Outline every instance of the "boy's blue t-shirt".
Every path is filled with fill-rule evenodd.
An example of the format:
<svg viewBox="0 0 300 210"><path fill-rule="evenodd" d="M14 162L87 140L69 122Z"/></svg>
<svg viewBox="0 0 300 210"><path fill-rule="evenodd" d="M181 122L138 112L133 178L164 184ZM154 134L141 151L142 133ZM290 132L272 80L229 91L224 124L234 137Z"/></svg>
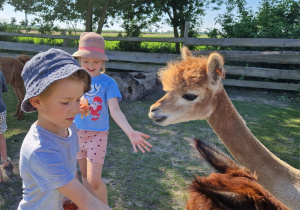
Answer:
<svg viewBox="0 0 300 210"><path fill-rule="evenodd" d="M56 189L63 186L64 186L72 180L76 175L76 155L79 150L77 132L75 123L73 123L69 129L68 127L69 135L67 138L60 137L41 127L34 124L32 125L23 142L21 147L19 168L23 183L23 198L19 204L18 210L46 209L53 210L59 209L60 210L63 208L63 199L66 197Z"/></svg>
<svg viewBox="0 0 300 210"><path fill-rule="evenodd" d="M5 78L0 68L0 113L4 112L5 110L6 112L6 108L7 108L5 103L4 102L2 98L2 93L7 92L8 92L8 90Z"/></svg>
<svg viewBox="0 0 300 210"><path fill-rule="evenodd" d="M120 101L122 97L117 84L114 79L105 74L100 74L99 76L93 77L92 76L91 90L83 95L87 99L89 103L90 108L90 112L88 116L83 116L83 119L81 119L81 115L79 114L75 117L75 121L78 128L83 130L94 131L105 131L109 130L109 113L108 100L115 97Z"/></svg>

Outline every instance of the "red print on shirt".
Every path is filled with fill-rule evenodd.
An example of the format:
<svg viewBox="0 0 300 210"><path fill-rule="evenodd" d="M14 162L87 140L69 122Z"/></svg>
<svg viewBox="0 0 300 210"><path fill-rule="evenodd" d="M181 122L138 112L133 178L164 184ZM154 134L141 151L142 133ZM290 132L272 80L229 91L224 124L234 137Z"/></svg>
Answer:
<svg viewBox="0 0 300 210"><path fill-rule="evenodd" d="M95 96L97 97L94 97L92 103L90 104L90 108L92 117L91 120L95 121L99 119L100 113L98 112L102 110L101 102L102 104L102 100L99 96Z"/></svg>

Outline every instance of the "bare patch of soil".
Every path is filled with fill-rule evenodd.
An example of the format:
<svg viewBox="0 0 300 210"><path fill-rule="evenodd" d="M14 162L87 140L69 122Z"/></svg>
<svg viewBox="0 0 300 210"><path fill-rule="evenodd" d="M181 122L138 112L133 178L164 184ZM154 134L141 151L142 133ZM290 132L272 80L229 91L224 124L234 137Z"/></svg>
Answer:
<svg viewBox="0 0 300 210"><path fill-rule="evenodd" d="M231 100L247 101L252 102L257 102L284 108L290 106L291 104L295 104L300 105L300 95L296 92L277 91L273 90L272 91L268 90L258 89L250 89L238 87L225 87L227 93Z"/></svg>

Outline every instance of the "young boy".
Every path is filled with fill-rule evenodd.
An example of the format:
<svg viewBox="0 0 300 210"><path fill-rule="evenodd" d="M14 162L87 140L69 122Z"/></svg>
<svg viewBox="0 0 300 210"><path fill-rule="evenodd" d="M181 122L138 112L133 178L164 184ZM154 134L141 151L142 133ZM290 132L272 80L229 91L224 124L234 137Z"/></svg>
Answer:
<svg viewBox="0 0 300 210"><path fill-rule="evenodd" d="M67 53L58 49L51 49L47 51L40 53L33 57L24 67L22 75L26 89L26 94L21 106L24 112L38 112L38 120L32 125L23 142L20 153L20 172L23 182L23 198L19 204L18 209L56 209L61 210L67 197L81 209L101 209L105 210L110 208L88 192L84 186L76 179L76 154L79 148L76 126L73 121L76 115L79 111L79 104L81 96L90 89L91 79L90 75L84 69L80 68L75 60Z"/></svg>

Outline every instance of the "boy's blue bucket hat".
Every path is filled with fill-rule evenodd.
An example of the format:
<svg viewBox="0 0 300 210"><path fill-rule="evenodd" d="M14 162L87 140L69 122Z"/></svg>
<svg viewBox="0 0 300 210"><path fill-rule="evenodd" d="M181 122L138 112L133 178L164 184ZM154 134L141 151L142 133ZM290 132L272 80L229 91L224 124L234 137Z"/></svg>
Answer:
<svg viewBox="0 0 300 210"><path fill-rule="evenodd" d="M36 111L36 108L32 106L28 99L39 95L50 85L55 82L59 80L64 79L70 76L77 71L81 70L85 72L88 76L89 80L89 84L91 84L91 77L89 73L84 69L80 67L75 59L69 54L63 50L51 48L48 51L39 53L26 63L24 67L21 75L24 81L26 89L26 94L24 99L21 105L22 110L29 113Z"/></svg>

